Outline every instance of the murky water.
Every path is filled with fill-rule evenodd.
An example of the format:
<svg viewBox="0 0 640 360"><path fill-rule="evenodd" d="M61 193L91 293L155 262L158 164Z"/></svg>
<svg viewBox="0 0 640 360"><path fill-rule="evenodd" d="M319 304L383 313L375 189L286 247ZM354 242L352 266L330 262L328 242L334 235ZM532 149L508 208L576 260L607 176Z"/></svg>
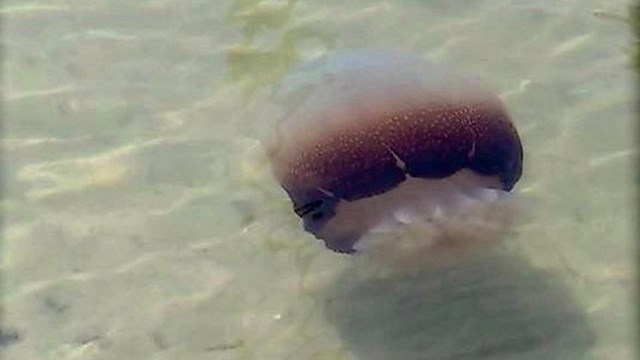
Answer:
<svg viewBox="0 0 640 360"><path fill-rule="evenodd" d="M0 337L0 349L11 359L610 359L635 359L634 296L635 156L632 92L634 75L626 49L632 44L629 25L615 16L626 14L627 2L598 0L540 1L489 0L475 1L256 1L252 0L26 1L4 1L0 13L3 18L3 234L4 314ZM296 64L332 50L364 47L399 47L451 65L465 73L478 76L502 95L523 138L526 170L516 189L532 199L532 219L499 249L409 277L367 280L354 275L351 258L333 254L301 229L285 195L272 178L257 138L265 125L255 115L254 99Z"/></svg>

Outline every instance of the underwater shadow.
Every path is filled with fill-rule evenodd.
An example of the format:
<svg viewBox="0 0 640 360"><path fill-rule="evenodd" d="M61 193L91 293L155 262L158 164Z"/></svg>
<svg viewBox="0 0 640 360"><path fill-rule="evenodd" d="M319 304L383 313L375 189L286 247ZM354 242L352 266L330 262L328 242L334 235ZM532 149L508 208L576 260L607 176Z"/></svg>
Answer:
<svg viewBox="0 0 640 360"><path fill-rule="evenodd" d="M581 359L594 343L594 335L587 322L586 317L558 275L534 268L521 258L492 252L410 276L365 280L358 280L347 270L334 285L325 304L325 312L330 322L335 325L346 344L358 359L369 360L512 359Z"/></svg>

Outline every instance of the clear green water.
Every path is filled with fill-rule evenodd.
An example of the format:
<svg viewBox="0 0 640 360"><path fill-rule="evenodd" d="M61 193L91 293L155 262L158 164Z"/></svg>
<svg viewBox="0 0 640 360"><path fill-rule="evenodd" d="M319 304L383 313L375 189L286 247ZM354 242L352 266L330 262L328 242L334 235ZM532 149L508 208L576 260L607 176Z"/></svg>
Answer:
<svg viewBox="0 0 640 360"><path fill-rule="evenodd" d="M632 68L625 49L631 45L630 27L609 14L626 14L627 2L599 0L538 1L494 0L470 1L255 1L251 0L51 1L6 1L2 3L3 90L3 316L0 349L9 359L607 359L635 359L634 299L635 159ZM301 230L285 196L271 177L257 138L263 123L248 110L255 97L300 61L334 50L363 47L401 47L478 76L502 95L524 140L526 172L517 189L535 200L530 207L534 217L499 250L412 277L364 281L353 276L352 259L330 253Z"/></svg>

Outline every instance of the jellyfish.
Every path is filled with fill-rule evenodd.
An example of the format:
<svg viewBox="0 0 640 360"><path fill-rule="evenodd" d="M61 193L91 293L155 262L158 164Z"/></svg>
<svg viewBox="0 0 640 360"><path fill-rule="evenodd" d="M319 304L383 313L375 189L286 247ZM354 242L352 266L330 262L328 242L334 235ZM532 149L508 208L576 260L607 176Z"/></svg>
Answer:
<svg viewBox="0 0 640 360"><path fill-rule="evenodd" d="M273 90L263 116L272 120L272 130L265 143L273 174L292 202L294 211L301 219L305 230L323 242L327 248L342 254L364 255L391 263L411 264L497 241L512 228L517 212L517 198L512 190L522 174L523 151L519 135L499 97L475 79L458 75L448 68L416 55L393 51L359 50L328 55L298 67L282 80Z"/></svg>

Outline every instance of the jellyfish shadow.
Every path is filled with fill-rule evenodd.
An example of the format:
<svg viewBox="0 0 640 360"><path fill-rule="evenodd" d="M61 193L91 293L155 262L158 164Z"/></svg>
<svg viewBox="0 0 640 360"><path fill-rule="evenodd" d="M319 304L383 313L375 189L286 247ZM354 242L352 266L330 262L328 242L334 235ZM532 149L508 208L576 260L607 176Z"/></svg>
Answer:
<svg viewBox="0 0 640 360"><path fill-rule="evenodd" d="M347 270L334 285L325 303L325 312L329 321L336 326L341 337L358 359L369 360L511 359L579 359L584 357L594 342L594 335L587 322L586 317L558 276L550 272L533 268L522 258L493 252L409 276L364 281L355 279Z"/></svg>

